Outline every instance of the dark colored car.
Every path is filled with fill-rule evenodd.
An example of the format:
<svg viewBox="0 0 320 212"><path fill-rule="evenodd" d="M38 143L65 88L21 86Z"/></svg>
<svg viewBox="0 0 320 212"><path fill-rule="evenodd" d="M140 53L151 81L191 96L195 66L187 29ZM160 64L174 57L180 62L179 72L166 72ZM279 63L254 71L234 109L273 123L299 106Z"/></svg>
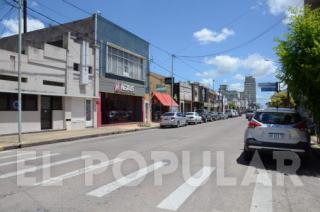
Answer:
<svg viewBox="0 0 320 212"><path fill-rule="evenodd" d="M251 110L247 110L246 113L246 119L251 120L253 117L255 113L255 111Z"/></svg>
<svg viewBox="0 0 320 212"><path fill-rule="evenodd" d="M216 121L221 119L220 118L220 117L218 113L216 112L210 112L210 113L212 120Z"/></svg>
<svg viewBox="0 0 320 212"><path fill-rule="evenodd" d="M205 109L198 109L194 112L196 112L202 117L202 121L204 122L208 122L208 121L212 120L211 117L211 116L207 110Z"/></svg>

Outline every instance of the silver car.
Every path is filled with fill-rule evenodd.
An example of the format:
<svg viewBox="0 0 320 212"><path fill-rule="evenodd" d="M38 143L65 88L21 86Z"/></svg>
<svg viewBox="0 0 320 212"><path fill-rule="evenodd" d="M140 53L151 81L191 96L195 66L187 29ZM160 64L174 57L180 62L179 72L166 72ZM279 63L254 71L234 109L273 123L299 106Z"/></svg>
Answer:
<svg viewBox="0 0 320 212"><path fill-rule="evenodd" d="M197 112L187 112L186 114L187 122L188 124L192 124L190 123L195 124L202 123L202 117L200 116L199 115Z"/></svg>
<svg viewBox="0 0 320 212"><path fill-rule="evenodd" d="M186 126L187 124L187 120L184 114L180 112L165 112L161 117L160 127L162 128L166 126L175 127Z"/></svg>
<svg viewBox="0 0 320 212"><path fill-rule="evenodd" d="M263 110L258 110L255 114L253 118L249 122L248 127L245 133L244 144L244 160L251 160L254 150L285 151L290 151L303 154L308 152L310 145L310 141L307 129L307 125L306 123L295 110L291 109L283 108L270 108Z"/></svg>

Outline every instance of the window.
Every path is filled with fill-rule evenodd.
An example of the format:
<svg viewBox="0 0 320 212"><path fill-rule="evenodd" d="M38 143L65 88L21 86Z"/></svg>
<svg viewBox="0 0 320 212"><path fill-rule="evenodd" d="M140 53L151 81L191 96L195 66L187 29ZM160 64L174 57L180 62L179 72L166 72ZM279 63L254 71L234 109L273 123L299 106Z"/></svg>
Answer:
<svg viewBox="0 0 320 212"><path fill-rule="evenodd" d="M75 71L79 71L79 64L77 63L73 63L73 70Z"/></svg>
<svg viewBox="0 0 320 212"><path fill-rule="evenodd" d="M92 66L88 66L88 73L91 74L92 74Z"/></svg>
<svg viewBox="0 0 320 212"><path fill-rule="evenodd" d="M121 76L127 77L139 80L144 80L143 75L143 59L139 57L126 52L115 48L110 46L108 46L107 51L107 58L108 62L107 67L107 72Z"/></svg>
<svg viewBox="0 0 320 212"><path fill-rule="evenodd" d="M0 80L13 81L17 82L18 81L18 77L17 76L3 75L1 73L0 78ZM21 82L27 82L27 78L23 77L21 78Z"/></svg>
<svg viewBox="0 0 320 212"><path fill-rule="evenodd" d="M18 106L17 102L18 98L18 95L14 93L0 93L0 111L14 111L18 110ZM37 111L38 109L38 96L36 95L23 94L22 97L22 110L25 111Z"/></svg>
<svg viewBox="0 0 320 212"><path fill-rule="evenodd" d="M291 125L299 122L303 119L296 113L291 113L273 112L257 112L255 115L254 119L255 119L260 122L266 124L272 124L287 125Z"/></svg>
<svg viewBox="0 0 320 212"><path fill-rule="evenodd" d="M53 86L64 87L64 83L60 82L51 81L45 80L43 80L43 85L48 85Z"/></svg>

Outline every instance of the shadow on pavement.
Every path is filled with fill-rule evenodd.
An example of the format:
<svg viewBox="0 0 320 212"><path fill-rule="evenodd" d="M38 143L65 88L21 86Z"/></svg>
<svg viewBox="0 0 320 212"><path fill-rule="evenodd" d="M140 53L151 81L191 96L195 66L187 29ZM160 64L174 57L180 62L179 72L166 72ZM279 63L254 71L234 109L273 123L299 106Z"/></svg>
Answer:
<svg viewBox="0 0 320 212"><path fill-rule="evenodd" d="M238 157L237 162L239 164L247 166L251 166L259 169L263 169L275 171L286 174L296 174L300 176L306 176L319 177L320 179L320 157L313 152L301 158L300 165L297 171L293 171L289 169L283 168L278 168L277 166L277 162L273 157L273 153L269 152L260 152L256 151L251 161L249 162L244 159L244 153L243 153ZM285 165L285 166L289 167L293 162L289 159L284 161Z"/></svg>

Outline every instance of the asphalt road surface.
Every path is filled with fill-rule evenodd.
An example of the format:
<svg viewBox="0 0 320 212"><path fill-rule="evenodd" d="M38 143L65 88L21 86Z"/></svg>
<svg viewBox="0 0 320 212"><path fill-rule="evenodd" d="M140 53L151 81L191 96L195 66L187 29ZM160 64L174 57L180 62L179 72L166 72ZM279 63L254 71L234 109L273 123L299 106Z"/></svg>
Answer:
<svg viewBox="0 0 320 212"><path fill-rule="evenodd" d="M248 163L242 159L243 137L247 122L244 118L236 118L197 125L178 128L148 130L140 132L28 148L0 153L0 211L112 211L160 211L181 211L185 212L218 211L258 211L262 212L277 211L320 211L320 160L311 154L296 173L287 173L278 169L276 163L269 154L255 155L254 162Z"/></svg>

